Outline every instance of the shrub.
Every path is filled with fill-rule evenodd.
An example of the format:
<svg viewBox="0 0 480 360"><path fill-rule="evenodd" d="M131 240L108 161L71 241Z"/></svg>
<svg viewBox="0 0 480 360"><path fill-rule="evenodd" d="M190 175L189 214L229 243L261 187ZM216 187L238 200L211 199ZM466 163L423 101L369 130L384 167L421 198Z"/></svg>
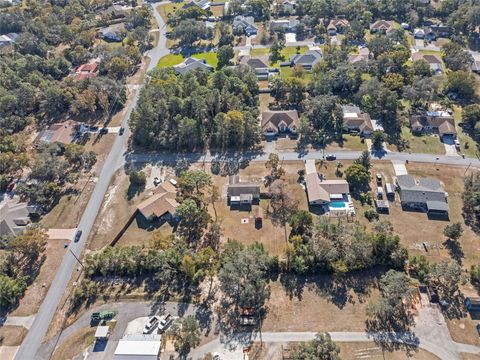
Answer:
<svg viewBox="0 0 480 360"><path fill-rule="evenodd" d="M366 209L364 214L366 218L370 221L375 220L379 218L379 216L376 210L372 208Z"/></svg>

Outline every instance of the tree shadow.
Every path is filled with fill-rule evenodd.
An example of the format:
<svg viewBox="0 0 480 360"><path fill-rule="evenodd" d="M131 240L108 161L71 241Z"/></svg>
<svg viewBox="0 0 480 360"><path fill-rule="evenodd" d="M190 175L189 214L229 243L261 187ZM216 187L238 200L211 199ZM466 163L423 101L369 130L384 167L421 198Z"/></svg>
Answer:
<svg viewBox="0 0 480 360"><path fill-rule="evenodd" d="M457 241L451 239L447 239L443 244L448 250L451 257L461 265L464 257L464 253L461 244Z"/></svg>
<svg viewBox="0 0 480 360"><path fill-rule="evenodd" d="M130 184L127 190L127 199L130 200L134 198L136 196L142 193L145 189L145 185L136 185Z"/></svg>

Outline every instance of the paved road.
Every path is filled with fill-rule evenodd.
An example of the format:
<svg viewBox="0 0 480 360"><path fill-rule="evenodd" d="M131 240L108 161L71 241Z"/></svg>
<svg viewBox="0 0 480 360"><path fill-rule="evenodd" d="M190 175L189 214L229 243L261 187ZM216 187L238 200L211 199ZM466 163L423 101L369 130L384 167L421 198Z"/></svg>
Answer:
<svg viewBox="0 0 480 360"><path fill-rule="evenodd" d="M233 159L253 161L264 161L268 159L269 152L259 151L257 152L232 152L219 155L209 153L205 154L197 153L176 153L166 152L144 153L130 153L126 155L125 160L128 163L159 163L165 161L207 162L214 160L222 160ZM403 162L407 161L451 165L471 166L480 167L480 159L464 158L460 156L453 156L429 154L389 152L380 154L372 153L372 158L377 159L399 161ZM289 160L323 159L324 151L311 151L306 153L292 152L278 152L280 159ZM359 151L333 151L338 160L350 160L358 158L362 153Z"/></svg>
<svg viewBox="0 0 480 360"><path fill-rule="evenodd" d="M61 306L60 302L64 294L70 279L74 270L78 265L74 256L69 252L67 252L60 266L45 298L37 314L33 324L16 355L15 359L22 360L37 359L36 355L56 311ZM94 190L80 221L78 227L84 232L78 242L72 242L69 248L76 257L80 257L99 210L120 158L126 153L128 136L129 137L128 122L131 112L135 107L138 99L138 90L129 105L122 122L122 126L126 128L124 135L117 137L107 158L103 166ZM160 33L160 38L157 48L153 49L148 53L153 57L149 67L156 65L157 56L161 56L165 49L157 49L163 46L165 48L166 43L164 22L159 15L154 11L155 17L159 23Z"/></svg>
<svg viewBox="0 0 480 360"><path fill-rule="evenodd" d="M66 328L59 334L47 342L43 344L37 355L38 358L47 360L54 349L75 333L85 328L90 326L90 317L93 312L107 310L115 310L118 314L116 317L117 322L114 332L109 338L106 348L101 352L96 354L96 358L111 359L118 342L122 337L129 322L139 317L152 316L160 312L160 306L151 302L145 302L141 302L109 303L90 309L79 317L73 324ZM166 302L163 306L162 310L170 313L174 316L184 316L193 315L196 310L195 306L187 303ZM90 355L88 359L94 359ZM84 349L78 349L79 352Z"/></svg>

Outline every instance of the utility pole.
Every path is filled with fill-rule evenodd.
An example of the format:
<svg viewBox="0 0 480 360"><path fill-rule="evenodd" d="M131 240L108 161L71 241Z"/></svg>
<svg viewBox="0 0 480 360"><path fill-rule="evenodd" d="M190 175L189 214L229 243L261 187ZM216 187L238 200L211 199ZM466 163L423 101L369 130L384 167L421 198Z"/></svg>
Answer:
<svg viewBox="0 0 480 360"><path fill-rule="evenodd" d="M82 263L78 258L69 247L70 254L71 253L78 263L81 265L82 269L84 269L84 265Z"/></svg>

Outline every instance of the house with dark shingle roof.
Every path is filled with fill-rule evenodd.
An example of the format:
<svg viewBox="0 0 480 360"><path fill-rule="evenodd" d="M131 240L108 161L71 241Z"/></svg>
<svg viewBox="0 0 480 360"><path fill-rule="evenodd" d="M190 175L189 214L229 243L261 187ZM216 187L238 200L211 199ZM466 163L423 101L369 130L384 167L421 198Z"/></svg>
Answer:
<svg viewBox="0 0 480 360"><path fill-rule="evenodd" d="M457 134L454 118L448 113L443 111L436 111L434 112L428 112L422 115L414 115L410 117L410 127L412 132L423 133L429 133L434 132L439 134L442 138L445 136L450 136L455 138Z"/></svg>
<svg viewBox="0 0 480 360"><path fill-rule="evenodd" d="M234 18L232 27L234 35L235 34L246 34L247 36L256 35L258 30L254 23L254 17L252 16L244 16L238 15Z"/></svg>
<svg viewBox="0 0 480 360"><path fill-rule="evenodd" d="M448 207L447 197L444 189L439 180L432 178L421 178L417 180L410 175L399 175L397 178L397 185L403 210L418 210L433 214L448 215L449 208Z"/></svg>
<svg viewBox="0 0 480 360"><path fill-rule="evenodd" d="M275 136L282 133L290 133L296 135L300 124L297 110L289 110L285 111L281 111L266 111L262 113L261 118L261 127L263 132L266 137L270 137Z"/></svg>
<svg viewBox="0 0 480 360"><path fill-rule="evenodd" d="M343 117L343 126L345 130L350 131L356 131L361 134L367 136L371 134L374 130L372 122L369 114L361 111L359 107L351 105L342 105Z"/></svg>
<svg viewBox="0 0 480 360"><path fill-rule="evenodd" d="M256 75L259 80L268 80L269 74L269 59L268 55L254 57L247 55L249 56L242 56L239 63L250 67L254 71Z"/></svg>
<svg viewBox="0 0 480 360"><path fill-rule="evenodd" d="M250 182L241 182L238 175L234 175L229 177L229 184L227 188L227 195L228 201L230 205L250 205L253 203L258 203L260 199L260 186L258 183Z"/></svg>
<svg viewBox="0 0 480 360"><path fill-rule="evenodd" d="M190 71L197 69L206 70L204 71L210 72L214 70L212 66L208 64L207 64L205 59L198 59L190 57L189 57L179 64L174 66L174 68L177 73L182 75Z"/></svg>
<svg viewBox="0 0 480 360"><path fill-rule="evenodd" d="M307 70L311 70L314 66L315 65L321 61L323 57L322 52L319 48L315 50L309 50L306 52L302 54L298 54L291 56L289 60L290 60L291 66L295 66L297 65L301 66L305 69Z"/></svg>

